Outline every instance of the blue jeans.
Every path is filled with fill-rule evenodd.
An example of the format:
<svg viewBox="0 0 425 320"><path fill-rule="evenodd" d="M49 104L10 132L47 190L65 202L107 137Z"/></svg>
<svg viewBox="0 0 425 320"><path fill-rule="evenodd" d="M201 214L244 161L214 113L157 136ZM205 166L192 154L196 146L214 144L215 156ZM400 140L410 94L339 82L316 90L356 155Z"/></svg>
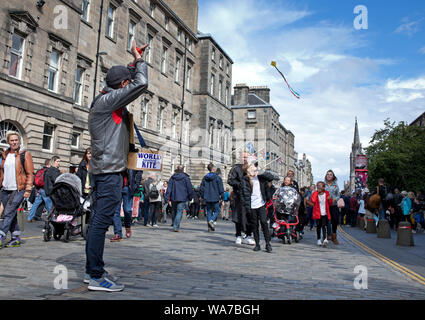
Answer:
<svg viewBox="0 0 425 320"><path fill-rule="evenodd" d="M105 235L108 230L110 225L112 225L115 212L122 199L122 190L123 178L120 173L112 173L108 174L93 175L94 185L94 192L95 190L93 209L88 233L86 243L86 273L96 279L101 278L105 271L104 268L103 254L105 242Z"/></svg>
<svg viewBox="0 0 425 320"><path fill-rule="evenodd" d="M130 228L131 226L132 209L133 201L133 197L130 196L130 194L128 186L127 186L122 189L122 199L124 215L124 222L125 228ZM120 214L121 212L121 202L120 202L115 212L114 217L114 234L119 235L122 239L122 223Z"/></svg>
<svg viewBox="0 0 425 320"><path fill-rule="evenodd" d="M386 211L382 205L381 203L379 211L379 220L386 219L385 213Z"/></svg>
<svg viewBox="0 0 425 320"><path fill-rule="evenodd" d="M3 216L4 214L4 219L0 226L0 236L6 237L9 230L13 237L20 236L21 232L17 220L17 210L22 203L25 191L24 190L20 191L10 191L2 190L0 193L0 199L3 205L4 209ZM9 203L10 198L14 192L15 194L11 203Z"/></svg>
<svg viewBox="0 0 425 320"><path fill-rule="evenodd" d="M33 219L40 204L44 201L48 213L50 213L52 206L52 202L50 198L46 196L45 190L42 188L36 191L37 193L34 203L31 208L28 218L28 222L29 221Z"/></svg>
<svg viewBox="0 0 425 320"><path fill-rule="evenodd" d="M207 202L206 205L207 219L207 223L212 220L213 221L215 221L217 218L220 212L220 202Z"/></svg>
<svg viewBox="0 0 425 320"><path fill-rule="evenodd" d="M187 202L172 202L172 207L174 219L173 222L173 226L174 230L179 230L181 221L183 216L183 212L187 205Z"/></svg>
<svg viewBox="0 0 425 320"><path fill-rule="evenodd" d="M314 227L315 221L313 219L313 208L308 206L307 207L306 209L307 213L307 218L310 228L313 228Z"/></svg>

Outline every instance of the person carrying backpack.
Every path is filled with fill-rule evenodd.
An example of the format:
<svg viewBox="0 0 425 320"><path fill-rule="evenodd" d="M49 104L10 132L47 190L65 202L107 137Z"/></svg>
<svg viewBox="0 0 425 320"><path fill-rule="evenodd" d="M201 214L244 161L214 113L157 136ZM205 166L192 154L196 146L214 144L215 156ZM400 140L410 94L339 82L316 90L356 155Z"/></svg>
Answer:
<svg viewBox="0 0 425 320"><path fill-rule="evenodd" d="M157 222L157 218L159 215L161 208L161 203L162 203L160 190L162 189L160 182L156 180L156 176L153 172L149 178L153 180L152 181L149 186L149 192L148 190L149 198L149 204L150 202L149 209L149 218L148 222L150 223L149 226L154 227L158 227Z"/></svg>
<svg viewBox="0 0 425 320"><path fill-rule="evenodd" d="M36 172L35 177L34 186L35 184L35 194L36 192L35 200L31 208L28 218L28 222L33 222L39 219L35 219L37 210L41 203L44 202L46 208L49 213L52 207L52 203L51 198L47 197L46 193L44 189L44 177L45 173L50 166L50 159L46 159L43 167Z"/></svg>

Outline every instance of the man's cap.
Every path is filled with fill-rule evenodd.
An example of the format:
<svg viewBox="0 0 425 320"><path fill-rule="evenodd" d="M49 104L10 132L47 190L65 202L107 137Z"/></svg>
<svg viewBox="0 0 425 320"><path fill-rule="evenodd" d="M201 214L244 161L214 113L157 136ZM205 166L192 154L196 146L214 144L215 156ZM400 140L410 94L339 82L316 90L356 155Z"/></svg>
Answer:
<svg viewBox="0 0 425 320"><path fill-rule="evenodd" d="M119 84L123 81L127 80L131 80L131 74L128 68L124 66L113 66L108 72L106 78L106 82L108 86L113 86Z"/></svg>

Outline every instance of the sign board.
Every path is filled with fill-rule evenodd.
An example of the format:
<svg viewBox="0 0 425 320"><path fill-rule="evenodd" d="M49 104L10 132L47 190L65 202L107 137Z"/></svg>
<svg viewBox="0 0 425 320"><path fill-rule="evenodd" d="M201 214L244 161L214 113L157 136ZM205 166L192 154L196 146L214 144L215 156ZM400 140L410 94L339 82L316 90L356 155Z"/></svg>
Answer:
<svg viewBox="0 0 425 320"><path fill-rule="evenodd" d="M355 168L358 169L366 169L367 167L367 156L365 155L357 155L355 159Z"/></svg>
<svg viewBox="0 0 425 320"><path fill-rule="evenodd" d="M129 152L128 161L128 168L133 170L146 171L162 171L163 161L163 155L159 152L146 149L142 149L137 152Z"/></svg>

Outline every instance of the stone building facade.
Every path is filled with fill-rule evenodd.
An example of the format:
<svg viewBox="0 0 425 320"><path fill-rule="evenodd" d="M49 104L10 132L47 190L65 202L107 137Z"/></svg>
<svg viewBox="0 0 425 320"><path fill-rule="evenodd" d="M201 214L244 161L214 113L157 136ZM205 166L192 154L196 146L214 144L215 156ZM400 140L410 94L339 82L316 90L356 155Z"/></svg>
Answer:
<svg viewBox="0 0 425 320"><path fill-rule="evenodd" d="M293 170L296 174L301 171L306 177L306 181L314 181L311 174L311 165L308 160L305 160L303 167L299 165L298 156L294 149L294 134L283 126L279 121L280 115L270 103L270 89L264 86L250 87L245 84L237 84L234 88L234 93L232 105L233 117L233 161L235 162L242 151L249 151L247 144L252 141L259 163L260 169L269 170L277 174L283 178L289 170ZM308 168L310 168L310 172L307 173ZM294 177L299 180L298 176Z"/></svg>
<svg viewBox="0 0 425 320"><path fill-rule="evenodd" d="M199 184L209 161L213 160L218 167L225 167L230 162L225 158L231 147L229 140L223 141L223 136L231 136L231 121L230 98L225 99L223 91L219 92L219 81L230 88L232 79L231 68L233 62L209 35L198 34L197 25L198 8L196 0L103 0L97 75L95 80L97 43L102 0L49 0L42 6L37 6L37 2L12 0L3 4L0 14L0 146L5 147L4 133L10 129L16 129L22 134L24 147L32 153L36 168L40 167L45 160L55 155L61 156L64 167L79 163L85 150L90 144L87 119L90 103L103 87L107 71L114 65L124 65L132 61L129 49L133 37L138 44L149 43L150 47L145 57L148 64L149 84L147 92L128 107L148 146L153 149L162 151L164 155L162 179L168 179L179 163L184 163L195 184ZM212 71L215 75L214 93L207 91ZM200 134L197 128L209 128L208 133L214 138ZM211 59L212 47L216 48L217 60ZM211 49L207 57L202 56L207 47ZM219 63L225 64L226 68L220 68ZM215 119L212 127L209 119Z"/></svg>

